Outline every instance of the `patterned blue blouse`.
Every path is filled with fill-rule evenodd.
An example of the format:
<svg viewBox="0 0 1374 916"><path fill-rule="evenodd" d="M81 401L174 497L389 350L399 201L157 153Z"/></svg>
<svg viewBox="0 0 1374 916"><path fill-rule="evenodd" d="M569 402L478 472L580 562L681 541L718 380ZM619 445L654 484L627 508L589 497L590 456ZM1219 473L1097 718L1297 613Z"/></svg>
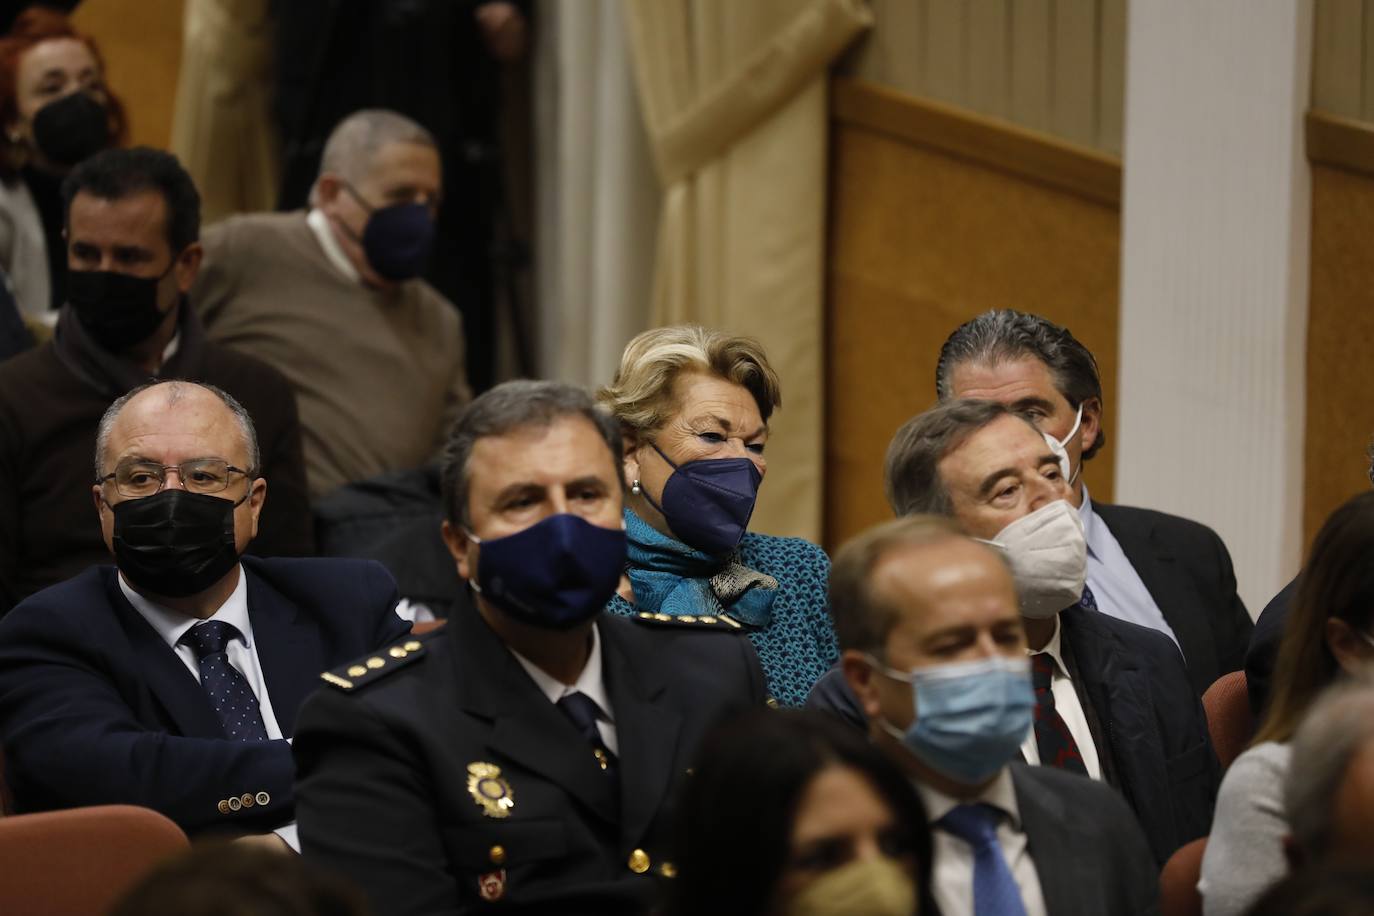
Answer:
<svg viewBox="0 0 1374 916"><path fill-rule="evenodd" d="M779 587L771 609L771 619L764 627L744 630L758 653L771 695L783 706L802 707L812 685L838 660L839 650L828 608L829 559L821 548L803 539L745 533L739 547L739 562L750 569L776 578ZM618 595L607 604L607 611L625 616L633 615L638 609ZM705 607L696 613L714 613Z"/></svg>

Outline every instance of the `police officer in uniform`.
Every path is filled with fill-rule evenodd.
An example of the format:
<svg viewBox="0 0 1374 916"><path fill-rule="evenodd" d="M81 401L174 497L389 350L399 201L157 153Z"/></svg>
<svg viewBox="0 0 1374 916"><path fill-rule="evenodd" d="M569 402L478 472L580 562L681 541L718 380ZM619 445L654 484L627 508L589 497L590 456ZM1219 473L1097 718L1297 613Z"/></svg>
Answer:
<svg viewBox="0 0 1374 916"><path fill-rule="evenodd" d="M360 882L379 911L395 914L484 912L643 913L656 902L659 882L675 875L665 844L674 785L684 774L700 737L726 706L765 703L763 675L751 645L722 622L649 616L625 619L601 613L619 585L625 560L619 431L583 391L559 383L520 381L499 386L472 402L448 438L443 479L446 513L443 534L461 577L472 585L475 608L454 615L444 629L332 670L300 715L294 746L299 772L297 808L303 854Z"/></svg>

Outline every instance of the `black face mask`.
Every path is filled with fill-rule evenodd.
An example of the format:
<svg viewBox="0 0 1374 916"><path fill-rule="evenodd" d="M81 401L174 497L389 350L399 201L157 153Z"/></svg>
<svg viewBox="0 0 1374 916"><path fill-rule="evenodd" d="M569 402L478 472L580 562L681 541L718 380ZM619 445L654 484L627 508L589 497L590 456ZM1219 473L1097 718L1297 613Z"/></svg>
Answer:
<svg viewBox="0 0 1374 916"><path fill-rule="evenodd" d="M48 160L56 165L72 167L110 144L109 115L107 108L86 92L78 91L43 106L34 117L32 127L34 142L39 152Z"/></svg>
<svg viewBox="0 0 1374 916"><path fill-rule="evenodd" d="M125 500L112 506L114 521L113 547L118 568L132 584L155 595L171 597L185 597L205 590L225 576L239 560L235 541L234 510L248 498L247 494L237 502L211 495L193 493L179 489L167 489L152 496Z"/></svg>
<svg viewBox="0 0 1374 916"><path fill-rule="evenodd" d="M83 328L102 348L112 352L121 352L151 336L166 316L158 306L158 289L160 281L172 270L170 266L160 277L139 277L111 271L82 271L72 270L68 272L68 300Z"/></svg>

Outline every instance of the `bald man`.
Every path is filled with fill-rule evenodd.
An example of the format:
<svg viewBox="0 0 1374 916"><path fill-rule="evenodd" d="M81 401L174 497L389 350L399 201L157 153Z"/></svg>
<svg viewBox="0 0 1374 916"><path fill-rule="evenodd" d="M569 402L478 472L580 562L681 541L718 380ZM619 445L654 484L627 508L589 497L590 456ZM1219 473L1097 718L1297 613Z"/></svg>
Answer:
<svg viewBox="0 0 1374 916"><path fill-rule="evenodd" d="M395 584L380 566L366 561L244 558L268 495L252 420L238 402L219 389L188 382L162 382L139 387L112 403L98 426L92 496L106 546L117 565L93 567L72 579L34 594L0 621L0 741L5 753L6 777L20 812L117 803L140 805L163 812L190 834L219 831L294 842L294 768L289 744L298 708L325 669L382 647L403 653L408 626L395 616ZM379 651L377 668L395 656Z"/></svg>
<svg viewBox="0 0 1374 916"><path fill-rule="evenodd" d="M449 424L470 398L464 355L464 338L458 311L419 275L427 264L442 187L439 152L432 136L416 122L388 110L363 110L338 124L325 146L309 212L238 215L209 228L204 235L204 263L190 296L212 339L251 354L279 369L294 386L300 413L309 490L314 502L343 485L389 472L417 468L435 456Z"/></svg>

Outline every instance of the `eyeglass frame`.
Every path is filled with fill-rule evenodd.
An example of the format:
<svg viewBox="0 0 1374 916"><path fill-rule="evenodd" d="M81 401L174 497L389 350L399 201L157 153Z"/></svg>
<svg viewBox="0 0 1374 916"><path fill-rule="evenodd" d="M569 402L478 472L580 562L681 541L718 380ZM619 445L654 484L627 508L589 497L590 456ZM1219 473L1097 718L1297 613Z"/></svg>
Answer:
<svg viewBox="0 0 1374 916"><path fill-rule="evenodd" d="M187 492L198 492L187 488L182 468L188 464L205 461L219 461L224 463L226 471L239 473L246 479L254 479L259 472L252 469L246 470L230 464L228 460L212 456L203 456L185 461L175 465L163 465L153 460L140 460L128 461L122 465L117 463L115 470L106 475L96 478L95 485L102 486L108 482L114 482L117 493L127 499L140 499L155 495L166 489L168 485L167 470L176 470L180 484L179 488ZM157 489L151 493L142 495L130 495L119 490L119 485L115 479L121 467L131 465L156 467L160 470L162 478ZM221 490L208 491L204 496L227 491L233 482L227 481Z"/></svg>

